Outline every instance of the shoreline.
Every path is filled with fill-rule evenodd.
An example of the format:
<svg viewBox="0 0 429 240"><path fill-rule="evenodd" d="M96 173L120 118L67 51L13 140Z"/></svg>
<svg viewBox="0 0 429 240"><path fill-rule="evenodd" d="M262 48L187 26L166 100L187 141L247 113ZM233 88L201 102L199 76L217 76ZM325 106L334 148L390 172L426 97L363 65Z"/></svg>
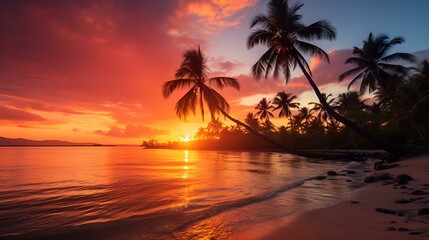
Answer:
<svg viewBox="0 0 429 240"><path fill-rule="evenodd" d="M248 231L237 234L233 239L279 239L311 240L315 239L324 240L339 239L352 240L371 239L384 240L425 239L429 238L429 214L417 215L420 210L425 209L429 210L429 155L421 155L397 162L401 166L381 171L373 171L367 175L373 175L390 174L394 179L400 174L406 174L415 179L405 184L399 184L393 179L380 180L374 183L369 183L363 187L351 193L348 197L333 205L319 209L315 209L252 226L248 229L259 229L255 231ZM373 164L375 160L368 160L368 164ZM394 203L399 200L405 200L404 203Z"/></svg>

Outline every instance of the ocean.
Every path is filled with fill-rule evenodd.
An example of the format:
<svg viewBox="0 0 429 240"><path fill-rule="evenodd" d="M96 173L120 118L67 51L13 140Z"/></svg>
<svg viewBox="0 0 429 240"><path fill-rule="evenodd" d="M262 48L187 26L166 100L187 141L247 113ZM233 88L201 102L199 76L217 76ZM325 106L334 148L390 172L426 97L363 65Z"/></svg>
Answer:
<svg viewBox="0 0 429 240"><path fill-rule="evenodd" d="M365 163L309 159L279 152L202 151L192 150L144 149L140 147L0 147L0 239L232 239L241 232L259 230L252 227L258 224L284 218L311 209L325 207L336 203L361 186L364 175ZM325 175L329 169L343 174L346 169L353 169L358 174L328 177L324 180L315 180L316 176Z"/></svg>

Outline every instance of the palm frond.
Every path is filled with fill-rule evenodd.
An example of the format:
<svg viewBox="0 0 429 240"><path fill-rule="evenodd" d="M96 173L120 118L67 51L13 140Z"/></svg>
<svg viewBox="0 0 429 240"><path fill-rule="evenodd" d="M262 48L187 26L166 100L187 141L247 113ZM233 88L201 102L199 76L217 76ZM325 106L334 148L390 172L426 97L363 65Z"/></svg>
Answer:
<svg viewBox="0 0 429 240"><path fill-rule="evenodd" d="M411 62L415 62L416 60L415 56L411 54L407 53L393 53L395 54L391 54L382 58L380 58L380 61L388 63L386 62L388 62L400 60Z"/></svg>
<svg viewBox="0 0 429 240"><path fill-rule="evenodd" d="M332 26L328 20L320 20L297 31L297 35L301 38L308 40L320 40L324 39L331 40L335 40L336 36L336 32L334 27Z"/></svg>
<svg viewBox="0 0 429 240"><path fill-rule="evenodd" d="M305 42L297 40L295 43L295 46L303 52L308 54L311 56L317 56L323 60L328 62L329 64L329 55L324 51L320 48L312 44Z"/></svg>
<svg viewBox="0 0 429 240"><path fill-rule="evenodd" d="M184 118L186 121L186 118L189 114L191 111L195 116L195 111L197 104L198 97L197 92L197 88L193 87L177 102L175 107L176 115L180 118Z"/></svg>
<svg viewBox="0 0 429 240"><path fill-rule="evenodd" d="M176 80L171 80L164 83L162 87L163 91L162 93L164 98L168 98L175 90L182 88L191 87L196 82L192 79L174 79Z"/></svg>
<svg viewBox="0 0 429 240"><path fill-rule="evenodd" d="M358 66L358 67L348 70L340 75L339 78L340 83L342 81L346 78L350 76L352 76L359 73L360 72L362 72L365 68L366 67Z"/></svg>
<svg viewBox="0 0 429 240"><path fill-rule="evenodd" d="M232 87L238 90L240 90L240 85L237 80L237 79L229 77L214 77L208 79L209 84L214 85L214 86L220 88L218 89L222 89L225 87Z"/></svg>

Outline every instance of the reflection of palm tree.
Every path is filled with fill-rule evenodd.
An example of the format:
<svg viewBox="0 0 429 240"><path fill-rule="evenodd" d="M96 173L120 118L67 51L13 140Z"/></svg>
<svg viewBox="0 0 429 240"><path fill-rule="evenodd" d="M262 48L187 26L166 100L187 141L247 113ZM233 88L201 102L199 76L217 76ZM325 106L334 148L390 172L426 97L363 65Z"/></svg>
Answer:
<svg viewBox="0 0 429 240"><path fill-rule="evenodd" d="M208 85L212 85L221 89L225 87L232 87L239 90L239 84L236 79L228 77L218 77L208 78L207 76L208 68L206 64L206 58L198 46L197 49L186 51L184 55L184 59L179 69L177 70L175 75L176 79L164 83L163 88L163 96L167 98L176 90L182 88L190 88L188 92L177 102L175 107L176 113L180 118L186 118L190 112L195 113L196 108L199 104L203 120L204 122L204 103L206 104L213 120L215 114L221 110L227 112L230 107L226 100L215 90Z"/></svg>
<svg viewBox="0 0 429 240"><path fill-rule="evenodd" d="M255 17L251 24L251 28L258 26L260 27L252 32L248 38L247 44L248 48L252 48L257 45L262 44L267 45L268 49L252 67L253 74L256 78L260 78L264 73L265 79L272 72L274 78L278 78L280 74L284 75L287 83L293 69L297 66L299 66L321 103L332 117L351 128L370 141L389 152L398 154L401 150L395 145L385 142L364 130L349 120L336 113L323 98L323 96L312 78L310 68L302 53L317 56L325 60L329 60L328 54L318 47L306 41L309 40L322 40L324 39L333 40L336 36L334 28L326 20L318 21L307 26L301 22L302 16L298 14L298 10L304 5L298 4L290 6L288 0L271 0L268 4L268 15L260 14Z"/></svg>
<svg viewBox="0 0 429 240"><path fill-rule="evenodd" d="M279 117L288 117L290 122L292 114L291 109L295 108L299 108L300 103L294 101L297 97L291 93L285 93L283 90L282 92L278 92L276 96L273 101L273 103L275 106L273 110L278 110L280 109L279 113Z"/></svg>
<svg viewBox="0 0 429 240"><path fill-rule="evenodd" d="M339 80L341 81L350 76L356 76L350 81L349 88L356 82L361 81L360 92L363 93L367 90L371 93L379 87L383 89L393 103L406 117L419 134L421 138L428 142L427 139L415 121L403 107L399 103L394 94L394 90L390 81L398 78L392 75L406 75L411 68L396 64L391 63L399 60L413 62L414 60L414 56L407 53L398 53L388 54L390 49L395 45L400 44L405 40L400 37L396 37L390 40L387 35L382 35L375 37L370 33L367 39L363 43L363 48L354 47L353 52L356 56L347 59L345 64L353 64L358 66L345 72L339 76Z"/></svg>
<svg viewBox="0 0 429 240"><path fill-rule="evenodd" d="M258 110L255 115L260 117L259 118L262 120L264 119L269 120L270 117L274 117L274 116L271 112L271 111L274 107L270 104L272 103L266 100L268 99L264 98L257 104L258 105L254 108Z"/></svg>

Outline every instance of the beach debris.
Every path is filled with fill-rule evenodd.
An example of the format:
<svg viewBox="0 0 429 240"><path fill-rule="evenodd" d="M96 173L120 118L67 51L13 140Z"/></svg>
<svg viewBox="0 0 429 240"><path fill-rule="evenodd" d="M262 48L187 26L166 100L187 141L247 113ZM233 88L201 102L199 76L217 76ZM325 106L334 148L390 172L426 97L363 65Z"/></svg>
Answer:
<svg viewBox="0 0 429 240"><path fill-rule="evenodd" d="M399 199L393 202L400 204L404 204L414 202L414 201L422 199L423 198L411 198L407 199Z"/></svg>
<svg viewBox="0 0 429 240"><path fill-rule="evenodd" d="M377 181L375 180L377 180L375 176L367 176L366 178L365 176L364 182L367 183L373 183Z"/></svg>
<svg viewBox="0 0 429 240"><path fill-rule="evenodd" d="M429 194L429 192L427 192L420 190L414 190L414 191L410 193L413 195L424 195Z"/></svg>
<svg viewBox="0 0 429 240"><path fill-rule="evenodd" d="M397 211L389 209L381 208L376 208L375 211L386 214L397 214Z"/></svg>
<svg viewBox="0 0 429 240"><path fill-rule="evenodd" d="M429 215L429 208L423 208L419 210L418 213L419 216L424 215Z"/></svg>
<svg viewBox="0 0 429 240"><path fill-rule="evenodd" d="M402 185L404 184L408 184L408 182L414 180L412 177L406 174L401 174L396 177L396 182L397 180L398 184Z"/></svg>
<svg viewBox="0 0 429 240"><path fill-rule="evenodd" d="M329 176L334 176L339 175L334 171L328 171L327 174Z"/></svg>
<svg viewBox="0 0 429 240"><path fill-rule="evenodd" d="M374 163L374 170L378 170L376 171L390 169L396 167L400 166L401 165L394 163L396 164L386 164L382 161L378 161Z"/></svg>
<svg viewBox="0 0 429 240"><path fill-rule="evenodd" d="M323 180L327 178L324 176L318 176L314 178L317 180Z"/></svg>

